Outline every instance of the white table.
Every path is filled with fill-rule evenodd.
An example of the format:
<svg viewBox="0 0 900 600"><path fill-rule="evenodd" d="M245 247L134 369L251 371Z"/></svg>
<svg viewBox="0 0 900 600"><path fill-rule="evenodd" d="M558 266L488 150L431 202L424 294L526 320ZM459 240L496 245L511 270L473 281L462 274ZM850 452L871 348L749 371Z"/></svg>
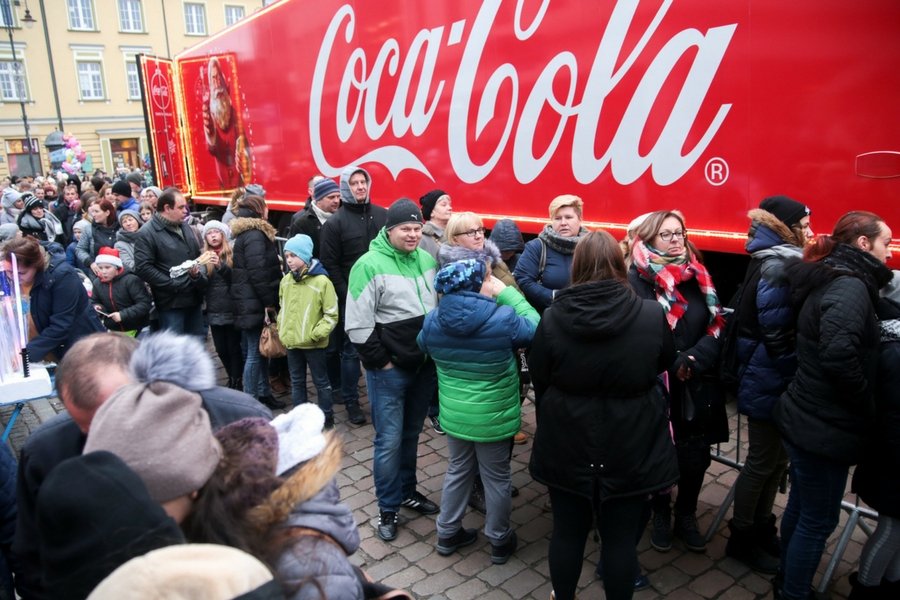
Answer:
<svg viewBox="0 0 900 600"><path fill-rule="evenodd" d="M15 407L5 428L0 441L6 442L21 411L27 402L43 399L53 395L53 381L46 367L42 365L36 364L30 366L30 377L26 378L19 374L7 375L0 384L0 406L14 404Z"/></svg>

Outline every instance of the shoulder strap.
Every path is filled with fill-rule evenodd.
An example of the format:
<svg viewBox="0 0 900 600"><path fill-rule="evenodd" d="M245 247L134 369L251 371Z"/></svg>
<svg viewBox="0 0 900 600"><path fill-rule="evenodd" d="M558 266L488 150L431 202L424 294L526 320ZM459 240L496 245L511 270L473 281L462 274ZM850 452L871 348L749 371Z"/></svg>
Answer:
<svg viewBox="0 0 900 600"><path fill-rule="evenodd" d="M538 283L542 283L542 279L543 273L545 269L547 260L547 247L546 243L542 238L538 238L541 247L541 251L538 268L538 271L536 279Z"/></svg>

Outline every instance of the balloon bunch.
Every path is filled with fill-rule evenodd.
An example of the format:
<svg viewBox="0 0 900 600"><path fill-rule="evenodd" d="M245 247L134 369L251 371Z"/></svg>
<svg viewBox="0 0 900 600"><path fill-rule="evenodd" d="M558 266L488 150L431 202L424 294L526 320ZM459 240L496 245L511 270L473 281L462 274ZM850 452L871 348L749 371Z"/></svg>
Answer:
<svg viewBox="0 0 900 600"><path fill-rule="evenodd" d="M65 158L61 166L63 170L70 174L74 174L80 172L82 167L82 162L88 158L80 143L74 135L70 134L65 134L63 138L65 142Z"/></svg>

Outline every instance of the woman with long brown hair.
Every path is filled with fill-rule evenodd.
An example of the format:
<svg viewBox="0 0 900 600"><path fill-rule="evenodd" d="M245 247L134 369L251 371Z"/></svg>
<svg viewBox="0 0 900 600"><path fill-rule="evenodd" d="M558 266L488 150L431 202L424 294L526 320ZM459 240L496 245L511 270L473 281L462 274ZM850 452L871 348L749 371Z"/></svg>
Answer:
<svg viewBox="0 0 900 600"><path fill-rule="evenodd" d="M572 265L572 285L558 292L537 328L529 358L537 411L537 427L530 466L532 477L549 487L554 527L549 550L550 573L556 600L573 599L583 563L585 542L596 518L604 550L602 556L607 599L631 599L638 568L636 545L648 494L675 482L678 477L675 449L668 432L665 398L658 377L675 359L673 336L661 307L653 300L640 298L628 285L625 265L617 242L604 230L586 234L575 247Z"/></svg>
<svg viewBox="0 0 900 600"><path fill-rule="evenodd" d="M243 359L241 349L241 333L235 326L234 303L230 295L232 277L233 255L231 244L231 231L227 226L216 220L210 220L203 227L204 252L211 252L213 256L207 267L208 285L206 291L206 314L216 352L228 375L228 388L243 390Z"/></svg>
<svg viewBox="0 0 900 600"><path fill-rule="evenodd" d="M96 270L94 266L94 261L101 247L107 247L114 248L117 238L117 234L119 227L115 205L112 201L102 197L88 205L87 211L91 221L90 227L84 228L76 250L78 259L84 266L90 268L96 275Z"/></svg>
<svg viewBox="0 0 900 600"><path fill-rule="evenodd" d="M80 278L62 253L48 254L36 239L29 237L18 237L5 242L0 249L0 262L7 278L13 278L12 255L16 256L18 276L23 296L29 298L29 329L33 330L27 345L31 361L40 361L52 355L56 359L61 359L70 346L83 336L104 330L95 313Z"/></svg>
<svg viewBox="0 0 900 600"><path fill-rule="evenodd" d="M831 235L821 236L804 251L804 260L787 267L794 304L798 307L796 341L798 364L795 376L771 413L783 438L790 459L791 489L782 520L781 576L774 581L776 598L806 600L827 539L838 523L849 467L860 462L865 438L875 432L875 377L878 361L879 332L875 306L881 289L891 281L892 273L885 264L890 258L891 229L876 213L855 210L840 217Z"/></svg>

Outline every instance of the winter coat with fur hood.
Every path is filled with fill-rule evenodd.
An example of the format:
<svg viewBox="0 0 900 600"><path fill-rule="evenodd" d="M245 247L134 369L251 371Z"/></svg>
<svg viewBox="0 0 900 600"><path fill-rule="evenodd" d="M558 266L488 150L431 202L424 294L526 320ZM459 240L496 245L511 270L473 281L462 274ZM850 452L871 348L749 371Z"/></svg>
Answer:
<svg viewBox="0 0 900 600"><path fill-rule="evenodd" d="M740 378L737 395L739 411L752 418L770 420L772 408L793 377L796 367L795 336L795 317L790 298L790 283L786 277L785 267L788 260L802 258L801 239L773 214L761 209L753 209L748 215L752 221L745 250L752 256L737 313L740 321L737 350Z"/></svg>
<svg viewBox="0 0 900 600"><path fill-rule="evenodd" d="M341 207L329 218L322 227L319 240L319 258L328 273L334 285L340 307L344 307L346 301L351 269L358 259L369 250L370 244L376 237L386 222L387 212L385 208L371 204L370 197L363 203L357 203L349 187L349 179L355 172L362 172L369 183L369 193L371 197L371 178L366 170L356 167L350 167L341 172L340 181Z"/></svg>
<svg viewBox="0 0 900 600"><path fill-rule="evenodd" d="M874 304L878 297L878 290L891 280L891 271L870 254L846 244L838 244L829 256L818 262L795 262L788 265L787 276L792 283L792 300L797 312L797 349L798 365L795 377L773 409L772 417L783 437L790 443L804 451L843 465L855 465L861 456L865 436L869 435L875 419L874 388L878 358L879 333Z"/></svg>
<svg viewBox="0 0 900 600"><path fill-rule="evenodd" d="M232 278L230 291L234 304L235 327L242 330L262 329L264 322L264 312L266 308L278 306L278 288L282 273L275 243L276 229L262 218L238 217L230 222L233 239L233 257Z"/></svg>
<svg viewBox="0 0 900 600"><path fill-rule="evenodd" d="M270 561L277 574L277 578L287 590L297 590L288 596L292 600L318 600L325 597L334 600L363 599L363 588L358 569L347 558L359 549L360 540L356 522L350 509L340 501L340 493L334 478L340 469L341 457L340 443L333 433L326 433L327 441L325 449L313 458L299 465L267 500L250 511L250 519L261 531L269 531L273 543L269 546L276 552Z"/></svg>
<svg viewBox="0 0 900 600"><path fill-rule="evenodd" d="M464 260L473 259L488 263L491 269L491 274L508 286L512 287L521 293L521 291L508 267L502 259L499 250L491 240L485 239L483 249L479 250L468 249L462 246L445 243L440 246L438 253L439 266L442 267L449 263Z"/></svg>

